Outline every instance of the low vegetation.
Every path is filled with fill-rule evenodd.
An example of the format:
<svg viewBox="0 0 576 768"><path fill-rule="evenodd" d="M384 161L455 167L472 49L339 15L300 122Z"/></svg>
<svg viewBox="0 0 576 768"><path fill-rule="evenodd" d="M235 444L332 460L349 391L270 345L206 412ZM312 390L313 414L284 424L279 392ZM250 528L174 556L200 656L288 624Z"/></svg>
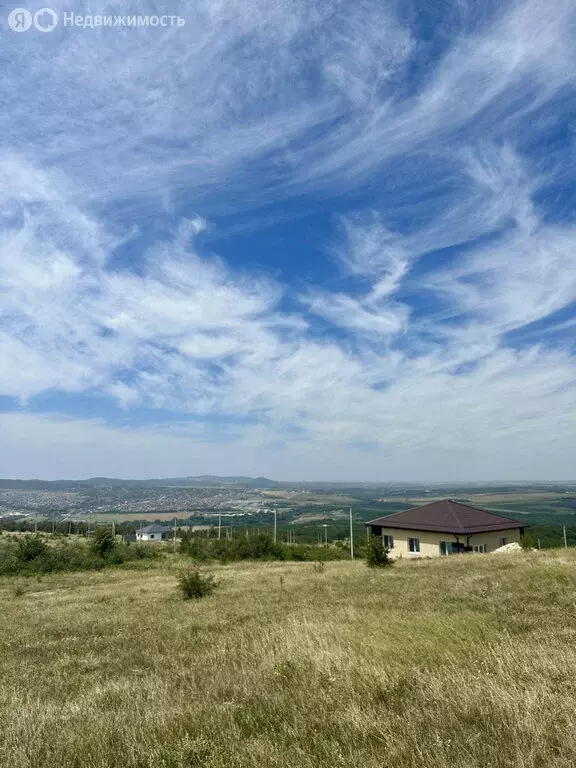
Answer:
<svg viewBox="0 0 576 768"><path fill-rule="evenodd" d="M228 539L216 539L204 538L184 532L180 545L180 551L190 556L195 560L200 562L213 560L223 563L230 563L244 560L321 561L346 559L350 557L349 552L341 546L334 546L292 545L275 542L272 537L266 534L254 534L247 537Z"/></svg>
<svg viewBox="0 0 576 768"><path fill-rule="evenodd" d="M204 574L198 569L189 572L181 573L178 578L178 588L184 599L198 599L212 594L219 585L213 574Z"/></svg>
<svg viewBox="0 0 576 768"><path fill-rule="evenodd" d="M88 539L50 538L35 534L16 536L5 535L0 542L0 575L21 575L26 576L66 571L78 571L95 570L140 560L160 558L162 554L156 547L140 545L126 545L117 541L108 527L95 530L94 536Z"/></svg>
<svg viewBox="0 0 576 768"><path fill-rule="evenodd" d="M366 561L368 566L379 568L389 567L393 564L393 560L389 556L389 551L383 546L381 536L371 536L367 549Z"/></svg>
<svg viewBox="0 0 576 768"><path fill-rule="evenodd" d="M109 568L91 572L48 574L38 579L0 577L0 613L5 630L0 636L0 765L15 768L271 768L515 768L570 768L576 764L576 734L573 727L576 668L574 597L576 593L576 550L498 555L471 555L398 563L385 574L361 561L326 562L320 576L314 562L242 562L210 568L223 585L206 600L183 601L174 588L175 575L189 572L190 557L168 554L143 571Z"/></svg>

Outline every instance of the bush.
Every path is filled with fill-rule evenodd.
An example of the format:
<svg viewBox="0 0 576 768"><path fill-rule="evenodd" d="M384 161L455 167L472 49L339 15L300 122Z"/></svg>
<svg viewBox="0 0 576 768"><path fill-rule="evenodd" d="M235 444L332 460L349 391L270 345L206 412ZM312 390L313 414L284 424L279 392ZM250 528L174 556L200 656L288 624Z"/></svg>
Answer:
<svg viewBox="0 0 576 768"><path fill-rule="evenodd" d="M274 541L270 535L264 534L259 534L233 539L214 539L195 537L185 532L180 543L180 551L190 556L198 562L217 560L222 563L227 563L244 560L266 560L319 561L339 559L348 559L348 551L334 547L323 547L305 544L289 545Z"/></svg>
<svg viewBox="0 0 576 768"><path fill-rule="evenodd" d="M80 571L101 569L110 566L122 565L131 561L140 561L153 558L160 558L165 556L152 546L138 545L132 547L115 543L111 550L108 544L104 545L105 556L99 553L100 547L93 549L94 541L88 547L85 542L70 542L63 539L51 546L46 545L40 536L29 536L23 537L6 537L0 545L0 575L18 575L29 576L47 573ZM109 537L105 537L104 541L109 541Z"/></svg>
<svg viewBox="0 0 576 768"><path fill-rule="evenodd" d="M389 556L389 550L383 547L381 538L378 536L371 536L367 551L366 562L369 567L378 567L380 568L392 566L393 562Z"/></svg>
<svg viewBox="0 0 576 768"><path fill-rule="evenodd" d="M90 545L90 548L93 553L101 557L105 557L113 551L115 546L115 538L112 529L107 527L98 527L94 531Z"/></svg>
<svg viewBox="0 0 576 768"><path fill-rule="evenodd" d="M219 585L214 576L210 574L203 575L198 568L194 570L186 573L182 573L178 578L178 587L184 599L199 599L211 594Z"/></svg>
<svg viewBox="0 0 576 768"><path fill-rule="evenodd" d="M130 547L129 551L130 559L140 560L149 559L156 559L164 556L162 552L161 552L153 545L148 546L144 544L137 544Z"/></svg>
<svg viewBox="0 0 576 768"><path fill-rule="evenodd" d="M537 549L538 543L536 538L530 534L524 534L521 538L520 544L523 550L528 550Z"/></svg>
<svg viewBox="0 0 576 768"><path fill-rule="evenodd" d="M185 532L182 537L180 544L180 552L187 554L196 560L203 561L210 559L210 551L209 540L193 537Z"/></svg>
<svg viewBox="0 0 576 768"><path fill-rule="evenodd" d="M22 562L30 562L36 560L47 553L48 547L40 535L27 535L22 537L17 541L16 550L16 558Z"/></svg>
<svg viewBox="0 0 576 768"><path fill-rule="evenodd" d="M15 575L19 574L25 576L62 571L73 571L93 569L104 567L105 563L103 559L93 554L84 546L78 543L39 547L36 543L20 541L10 541L0 548L0 575Z"/></svg>

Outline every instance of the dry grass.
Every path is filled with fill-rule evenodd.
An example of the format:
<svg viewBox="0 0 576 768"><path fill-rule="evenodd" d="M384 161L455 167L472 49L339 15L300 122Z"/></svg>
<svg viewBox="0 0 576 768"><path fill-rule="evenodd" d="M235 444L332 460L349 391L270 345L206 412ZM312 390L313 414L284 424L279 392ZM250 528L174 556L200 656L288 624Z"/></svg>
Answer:
<svg viewBox="0 0 576 768"><path fill-rule="evenodd" d="M280 768L389 767L449 768L572 768L576 763L575 703L576 685L576 551L498 556L467 556L400 564L384 572L373 572L360 563L328 563L323 573L316 573L312 564L246 564L215 569L224 585L211 597L195 602L180 600L176 592L176 575L188 562L176 556L151 569L45 576L43 580L0 580L0 765L12 768Z"/></svg>

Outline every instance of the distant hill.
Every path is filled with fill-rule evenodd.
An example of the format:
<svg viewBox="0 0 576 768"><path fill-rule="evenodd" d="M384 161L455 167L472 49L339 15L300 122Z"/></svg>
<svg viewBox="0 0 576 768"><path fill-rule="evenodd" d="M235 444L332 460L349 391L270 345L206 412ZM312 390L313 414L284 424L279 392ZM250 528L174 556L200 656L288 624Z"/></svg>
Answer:
<svg viewBox="0 0 576 768"><path fill-rule="evenodd" d="M46 481L34 479L29 480L7 479L0 479L0 489L21 490L49 490L77 489L88 486L127 487L217 487L221 486L243 488L278 488L280 484L273 480L262 477L253 478L242 476L220 476L206 475L204 476L192 476L176 478L169 478L138 480L100 477L91 478L84 480L66 480Z"/></svg>

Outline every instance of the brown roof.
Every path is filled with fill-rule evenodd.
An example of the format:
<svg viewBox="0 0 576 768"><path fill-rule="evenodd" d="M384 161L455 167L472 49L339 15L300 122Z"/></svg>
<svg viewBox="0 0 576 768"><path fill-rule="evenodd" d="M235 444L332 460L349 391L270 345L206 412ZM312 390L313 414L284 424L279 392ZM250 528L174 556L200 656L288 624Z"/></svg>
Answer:
<svg viewBox="0 0 576 768"><path fill-rule="evenodd" d="M367 522L366 525L375 525L390 528L398 528L410 530L435 531L446 533L470 535L474 533L503 530L524 527L525 523L478 508L452 500L442 500L429 503Z"/></svg>

